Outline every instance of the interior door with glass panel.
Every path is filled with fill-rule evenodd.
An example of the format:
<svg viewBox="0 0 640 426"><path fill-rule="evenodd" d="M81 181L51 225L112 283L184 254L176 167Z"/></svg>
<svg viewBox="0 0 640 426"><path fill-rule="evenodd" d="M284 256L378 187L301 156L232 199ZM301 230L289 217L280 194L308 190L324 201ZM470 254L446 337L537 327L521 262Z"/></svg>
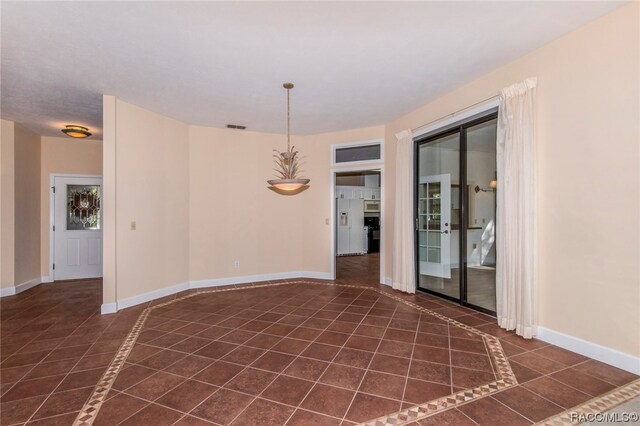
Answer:
<svg viewBox="0 0 640 426"><path fill-rule="evenodd" d="M58 280L102 277L102 179L91 177L54 177L54 279Z"/></svg>
<svg viewBox="0 0 640 426"><path fill-rule="evenodd" d="M418 190L419 194L418 202L419 206L418 218L419 248L421 252L419 268L421 274L449 279L451 278L450 226L451 218L451 177L449 173L440 175L426 176L420 178Z"/></svg>
<svg viewBox="0 0 640 426"><path fill-rule="evenodd" d="M451 223L452 215L452 184L459 184L460 137L458 132L453 132L432 141L418 145L417 151L417 233L418 287L437 293L456 300L460 299L459 248L459 232L452 229Z"/></svg>

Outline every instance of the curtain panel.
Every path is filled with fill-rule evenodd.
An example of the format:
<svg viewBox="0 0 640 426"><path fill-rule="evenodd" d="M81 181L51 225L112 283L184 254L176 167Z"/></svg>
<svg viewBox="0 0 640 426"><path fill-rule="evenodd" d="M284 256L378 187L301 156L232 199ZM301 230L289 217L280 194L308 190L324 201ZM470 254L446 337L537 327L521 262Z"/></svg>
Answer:
<svg viewBox="0 0 640 426"><path fill-rule="evenodd" d="M496 282L497 316L499 326L508 330L515 330L517 334L527 338L535 337L537 321L537 245L536 222L536 152L534 128L534 97L537 79L530 78L505 88L500 93L501 103L499 109L497 143L497 230L496 234L497 260Z"/></svg>
<svg viewBox="0 0 640 426"><path fill-rule="evenodd" d="M394 223L392 262L393 268L392 285L394 289L413 294L416 290L415 279L415 266L414 253L415 249L414 240L413 190L414 186L413 177L413 139L411 130L406 130L397 134L396 161L395 201L394 210L395 216Z"/></svg>

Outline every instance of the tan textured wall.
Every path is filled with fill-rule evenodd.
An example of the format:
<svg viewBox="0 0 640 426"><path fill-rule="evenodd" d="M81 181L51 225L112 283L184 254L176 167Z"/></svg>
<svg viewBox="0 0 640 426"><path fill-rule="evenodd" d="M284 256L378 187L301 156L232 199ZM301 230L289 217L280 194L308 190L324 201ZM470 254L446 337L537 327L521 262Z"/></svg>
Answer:
<svg viewBox="0 0 640 426"><path fill-rule="evenodd" d="M282 135L195 126L190 126L189 156L190 228L190 277L192 281L284 272L300 271L302 266L301 242L307 233L303 225L308 221L301 213L305 201L313 188L295 196L281 195L269 189L266 181L273 178L272 163L272 149L286 150L286 136ZM299 139L293 137L292 144L297 144ZM240 262L238 268L234 267L235 260Z"/></svg>
<svg viewBox="0 0 640 426"><path fill-rule="evenodd" d="M637 186L640 182L640 134L638 124L640 113L640 26L640 4L636 2L615 11L390 123L386 129L386 159L391 171L395 160L395 133L404 129L417 127L497 94L500 89L527 77L538 76L537 116L539 223L539 318L540 326L635 355L640 355L640 200ZM391 248L391 226L387 220L385 246ZM384 179L387 188L394 188L393 173L388 173ZM390 276L391 258L386 257L387 268Z"/></svg>
<svg viewBox="0 0 640 426"><path fill-rule="evenodd" d="M15 182L14 157L14 123L6 120L1 120L0 135L0 288L13 288L15 284Z"/></svg>
<svg viewBox="0 0 640 426"><path fill-rule="evenodd" d="M189 248L189 220L188 125L116 99L116 247L117 299L121 300L137 295L183 283L188 282ZM137 222L137 230L131 230L131 221Z"/></svg>
<svg viewBox="0 0 640 426"><path fill-rule="evenodd" d="M60 174L102 175L102 141L90 139L74 139L66 137L42 137L41 149L42 157L42 163L40 181L40 213L41 217L40 228L40 237L41 241L40 254L41 276L49 276L50 248L50 195L51 187L50 178L51 173Z"/></svg>
<svg viewBox="0 0 640 426"><path fill-rule="evenodd" d="M41 146L41 136L16 123L15 128L15 142L14 146L15 164L15 286L40 278L40 257L41 239L40 234L41 212L40 206Z"/></svg>

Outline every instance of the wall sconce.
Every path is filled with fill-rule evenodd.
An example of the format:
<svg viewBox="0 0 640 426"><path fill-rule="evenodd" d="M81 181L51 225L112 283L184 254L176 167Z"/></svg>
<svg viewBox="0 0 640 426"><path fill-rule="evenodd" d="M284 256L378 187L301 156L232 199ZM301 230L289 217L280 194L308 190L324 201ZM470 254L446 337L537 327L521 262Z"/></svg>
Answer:
<svg viewBox="0 0 640 426"><path fill-rule="evenodd" d="M495 192L497 187L497 179L496 181L495 179L490 181L489 187L488 189L482 188L480 188L477 184L474 189L475 193L477 193L481 191L484 192Z"/></svg>

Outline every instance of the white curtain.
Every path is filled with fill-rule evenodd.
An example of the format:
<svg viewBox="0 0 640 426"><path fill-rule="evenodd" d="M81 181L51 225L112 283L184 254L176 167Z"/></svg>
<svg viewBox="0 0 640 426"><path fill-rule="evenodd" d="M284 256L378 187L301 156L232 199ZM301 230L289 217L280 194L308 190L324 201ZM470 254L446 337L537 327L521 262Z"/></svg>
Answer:
<svg viewBox="0 0 640 426"><path fill-rule="evenodd" d="M415 283L414 234L413 190L414 186L413 177L413 140L411 130L406 130L397 134L396 159L396 177L395 190L393 248L392 259L393 268L392 285L394 289L413 294L416 289Z"/></svg>
<svg viewBox="0 0 640 426"><path fill-rule="evenodd" d="M534 77L505 88L500 93L501 103L499 109L497 143L497 230L496 240L497 250L497 318L500 326L508 330L516 330L517 334L529 339L536 334L537 312L536 199L536 190L534 122L534 94L537 81Z"/></svg>

